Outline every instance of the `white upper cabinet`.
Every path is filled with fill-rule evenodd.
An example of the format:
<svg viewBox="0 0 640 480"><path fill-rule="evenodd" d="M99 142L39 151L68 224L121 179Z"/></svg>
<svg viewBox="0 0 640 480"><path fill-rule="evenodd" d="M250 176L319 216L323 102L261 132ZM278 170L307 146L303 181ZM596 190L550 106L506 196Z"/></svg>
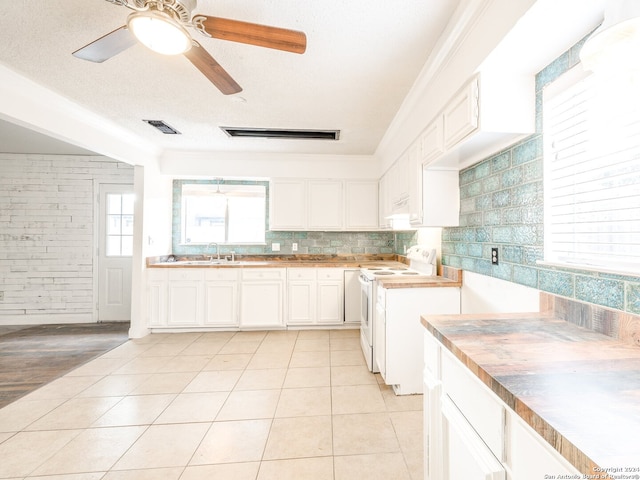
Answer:
<svg viewBox="0 0 640 480"><path fill-rule="evenodd" d="M406 155L407 161L406 165L407 171L407 187L408 193L407 208L409 215L409 220L412 225L422 225L423 221L423 192L422 169L422 163L420 160L420 142L415 142L409 149Z"/></svg>
<svg viewBox="0 0 640 480"><path fill-rule="evenodd" d="M269 207L270 230L305 230L307 226L307 186L305 180L291 179L278 179L271 181L269 195L270 203Z"/></svg>
<svg viewBox="0 0 640 480"><path fill-rule="evenodd" d="M427 164L434 160L444 153L443 115L439 115L423 132L420 138L420 164Z"/></svg>
<svg viewBox="0 0 640 480"><path fill-rule="evenodd" d="M481 72L473 76L451 99L444 108L422 132L420 137L422 162L426 165L453 168L461 170L535 132L535 88L532 77L524 75L517 76L505 74L504 69L484 67Z"/></svg>
<svg viewBox="0 0 640 480"><path fill-rule="evenodd" d="M387 229L392 227L390 218L391 212L391 204L389 190L389 175L387 174L381 177L378 183L378 221L381 229Z"/></svg>
<svg viewBox="0 0 640 480"><path fill-rule="evenodd" d="M448 104L442 114L442 124L443 142L445 150L451 149L463 139L478 128L479 120L479 104L478 79L476 76L472 81L467 84Z"/></svg>
<svg viewBox="0 0 640 480"><path fill-rule="evenodd" d="M342 230L343 226L343 212L344 208L343 187L343 182L339 180L310 180L308 183L308 228L311 230Z"/></svg>
<svg viewBox="0 0 640 480"><path fill-rule="evenodd" d="M345 228L348 230L358 231L365 230L378 230L378 181L345 181Z"/></svg>
<svg viewBox="0 0 640 480"><path fill-rule="evenodd" d="M374 180L351 181L347 180L321 179L272 179L270 183L270 229L275 231L280 230L339 231L349 231L378 230L378 182Z"/></svg>

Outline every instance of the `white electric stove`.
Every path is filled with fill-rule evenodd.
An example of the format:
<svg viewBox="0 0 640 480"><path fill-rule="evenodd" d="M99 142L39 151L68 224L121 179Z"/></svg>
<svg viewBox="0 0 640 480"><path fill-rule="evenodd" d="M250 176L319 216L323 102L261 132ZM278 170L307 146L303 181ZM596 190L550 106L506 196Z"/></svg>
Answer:
<svg viewBox="0 0 640 480"><path fill-rule="evenodd" d="M361 327L361 345L369 371L376 373L380 371L375 359L374 349L375 341L375 324L377 288L377 279L393 276L400 276L416 278L422 276L432 276L437 274L437 267L436 250L428 246L414 246L407 250L408 266L402 265L397 262L374 264L361 268L359 280L361 287L361 307L360 311Z"/></svg>

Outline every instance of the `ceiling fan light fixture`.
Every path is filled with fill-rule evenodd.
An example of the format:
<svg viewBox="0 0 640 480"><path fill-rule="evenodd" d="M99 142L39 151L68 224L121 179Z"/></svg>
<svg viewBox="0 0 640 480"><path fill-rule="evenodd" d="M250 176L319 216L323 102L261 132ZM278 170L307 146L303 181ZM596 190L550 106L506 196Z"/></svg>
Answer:
<svg viewBox="0 0 640 480"><path fill-rule="evenodd" d="M148 10L146 11L132 13L127 20L127 25L129 29L138 40L148 48L158 53L165 55L174 55L183 54L191 48L192 44L191 36L181 24L166 13L155 10Z"/></svg>

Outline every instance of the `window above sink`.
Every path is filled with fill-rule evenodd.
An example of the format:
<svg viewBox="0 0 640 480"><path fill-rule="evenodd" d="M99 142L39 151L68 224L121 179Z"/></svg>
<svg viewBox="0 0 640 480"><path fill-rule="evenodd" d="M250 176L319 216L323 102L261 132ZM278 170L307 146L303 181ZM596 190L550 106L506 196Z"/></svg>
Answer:
<svg viewBox="0 0 640 480"><path fill-rule="evenodd" d="M265 244L267 183L254 181L225 181L221 179L211 180L174 180L174 207L180 211L176 226L180 231L180 244L185 245L205 245L214 242L220 244Z"/></svg>

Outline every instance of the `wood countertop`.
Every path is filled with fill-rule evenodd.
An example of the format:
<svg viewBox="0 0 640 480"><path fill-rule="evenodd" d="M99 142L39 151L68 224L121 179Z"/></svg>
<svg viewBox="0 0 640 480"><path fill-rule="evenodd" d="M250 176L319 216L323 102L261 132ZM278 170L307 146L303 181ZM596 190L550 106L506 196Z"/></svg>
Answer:
<svg viewBox="0 0 640 480"><path fill-rule="evenodd" d="M640 348L557 318L551 313L499 314L422 316L421 322L438 340L552 446L588 478L609 478L600 472L610 469L611 478L640 478Z"/></svg>
<svg viewBox="0 0 640 480"><path fill-rule="evenodd" d="M388 289L411 288L426 288L449 287L462 287L461 282L440 276L409 276L405 277L399 276L395 276L391 277L379 278L377 280L379 286Z"/></svg>
<svg viewBox="0 0 640 480"><path fill-rule="evenodd" d="M236 256L236 262L225 262L217 263L208 261L209 256L170 256L175 259L168 261L168 256L147 258L147 268L250 268L254 267L265 268L321 268L326 267L358 269L364 267L374 267L378 266L395 267L406 266L408 262L405 257L393 254L377 255L318 255L303 254L299 255L250 255Z"/></svg>

